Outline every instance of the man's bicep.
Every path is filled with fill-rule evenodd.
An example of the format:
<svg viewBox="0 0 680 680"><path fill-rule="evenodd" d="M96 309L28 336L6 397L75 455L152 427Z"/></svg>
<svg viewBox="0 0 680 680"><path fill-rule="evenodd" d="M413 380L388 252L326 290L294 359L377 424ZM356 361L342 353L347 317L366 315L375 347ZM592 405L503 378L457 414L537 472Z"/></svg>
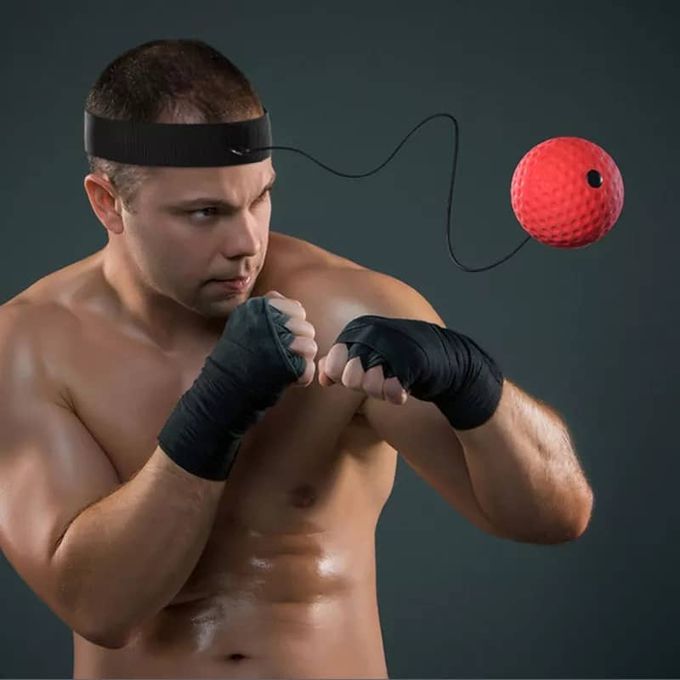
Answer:
<svg viewBox="0 0 680 680"><path fill-rule="evenodd" d="M444 500L475 526L494 536L505 537L488 519L482 510L474 493L462 447L452 427L434 404L410 396L404 405L396 405L369 397L362 405L362 411L376 433L400 453L413 470L440 494Z"/></svg>
<svg viewBox="0 0 680 680"><path fill-rule="evenodd" d="M54 593L52 558L57 541L71 521L87 506L112 492L121 482L106 455L76 415L59 401L56 391L44 380L29 346L19 349L8 345L0 327L0 548L22 578L50 604Z"/></svg>

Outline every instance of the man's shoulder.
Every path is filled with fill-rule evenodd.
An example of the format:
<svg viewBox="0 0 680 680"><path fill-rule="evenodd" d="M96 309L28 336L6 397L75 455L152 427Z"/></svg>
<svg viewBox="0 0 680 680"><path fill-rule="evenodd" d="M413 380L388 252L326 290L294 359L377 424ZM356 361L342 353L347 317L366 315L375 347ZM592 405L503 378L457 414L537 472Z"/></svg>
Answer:
<svg viewBox="0 0 680 680"><path fill-rule="evenodd" d="M0 305L0 381L6 394L23 394L28 390L39 389L42 394L49 395L58 403L65 404L63 386L59 370L60 360L77 335L77 320L68 310L54 303L41 301L14 301Z"/></svg>
<svg viewBox="0 0 680 680"><path fill-rule="evenodd" d="M276 289L286 296L311 305L318 303L325 305L356 302L360 302L367 288L374 288L383 275L351 259L301 239L286 242L286 249L290 257L286 267L282 267L276 279Z"/></svg>
<svg viewBox="0 0 680 680"><path fill-rule="evenodd" d="M17 349L57 343L65 331L73 329L78 320L71 311L56 301L44 300L16 299L0 305L0 345L4 348L16 345Z"/></svg>
<svg viewBox="0 0 680 680"><path fill-rule="evenodd" d="M0 338L16 337L41 339L49 344L56 344L65 334L77 329L79 322L78 301L83 298L96 287L92 284L93 262L96 254L46 274L33 282L0 305Z"/></svg>
<svg viewBox="0 0 680 680"><path fill-rule="evenodd" d="M303 239L277 233L273 241L275 257L282 263L275 278L277 290L290 297L302 295L309 299L316 297L328 301L329 296L336 300L340 299L347 300L354 298L359 303L370 293L379 293L398 296L406 291L407 284L393 276L370 268L350 258Z"/></svg>
<svg viewBox="0 0 680 680"><path fill-rule="evenodd" d="M297 299L312 306L334 307L339 313L350 313L352 318L362 314L372 314L396 317L410 312L417 313L429 313L433 310L428 300L415 286L391 274L362 265L343 257L337 256L320 260L309 260L290 272L289 276L282 277L280 292L288 297Z"/></svg>
<svg viewBox="0 0 680 680"><path fill-rule="evenodd" d="M331 257L307 260L283 277L277 290L287 297L299 300L305 309L307 318L317 331L317 343L321 352L328 348L347 323L356 317L369 314L397 318L411 318L424 320L443 325L443 320L422 293L413 286L397 277L362 265L343 257L335 257L330 253Z"/></svg>
<svg viewBox="0 0 680 680"><path fill-rule="evenodd" d="M345 269L365 269L359 263L310 241L279 232L270 232L269 251L267 263L271 269L271 278L278 286L280 281L285 282L294 281L301 271L313 270L319 273L325 270Z"/></svg>
<svg viewBox="0 0 680 680"><path fill-rule="evenodd" d="M51 339L56 342L62 330L73 325L75 317L61 299L61 289L59 272L46 275L0 305L0 347L6 349L16 342L24 344L30 341L30 347Z"/></svg>
<svg viewBox="0 0 680 680"><path fill-rule="evenodd" d="M93 279L100 278L103 259L103 250L99 250L82 258L64 265L39 277L31 282L22 290L21 290L3 304L23 303L40 304L55 304L66 307L81 290L91 290L97 288L93 283Z"/></svg>
<svg viewBox="0 0 680 680"><path fill-rule="evenodd" d="M74 323L75 317L69 310L55 300L39 299L32 299L28 297L16 297L0 306L0 344L5 345L11 342L24 344L29 341L33 344L41 340L55 339L58 330Z"/></svg>

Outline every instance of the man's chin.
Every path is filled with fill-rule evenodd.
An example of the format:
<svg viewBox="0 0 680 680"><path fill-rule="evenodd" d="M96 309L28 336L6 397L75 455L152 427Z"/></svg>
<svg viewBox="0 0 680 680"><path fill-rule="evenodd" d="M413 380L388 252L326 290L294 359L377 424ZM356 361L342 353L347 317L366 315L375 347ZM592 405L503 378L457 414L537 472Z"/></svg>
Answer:
<svg viewBox="0 0 680 680"><path fill-rule="evenodd" d="M214 297L208 300L204 299L195 307L195 311L207 318L213 318L215 319L227 317L235 308L246 301L250 296L250 291L244 291L244 292L221 297Z"/></svg>
<svg viewBox="0 0 680 680"><path fill-rule="evenodd" d="M204 282L199 290L197 296L194 307L195 311L206 317L223 317L228 314L239 305L247 301L255 291L256 283L258 279L254 276L248 283L247 287L243 289L234 289L228 285L222 285L214 280Z"/></svg>

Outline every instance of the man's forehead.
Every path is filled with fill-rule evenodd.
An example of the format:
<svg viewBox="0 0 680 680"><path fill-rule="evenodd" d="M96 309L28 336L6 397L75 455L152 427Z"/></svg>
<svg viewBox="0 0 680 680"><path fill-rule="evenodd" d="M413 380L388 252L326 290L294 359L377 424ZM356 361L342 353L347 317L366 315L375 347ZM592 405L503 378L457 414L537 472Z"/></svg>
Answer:
<svg viewBox="0 0 680 680"><path fill-rule="evenodd" d="M268 184L275 178L276 174L270 159L259 162L234 166L187 168L165 167L150 168L149 179L160 188L171 186L175 189L191 189L195 188L204 189L244 191L249 192L264 188Z"/></svg>

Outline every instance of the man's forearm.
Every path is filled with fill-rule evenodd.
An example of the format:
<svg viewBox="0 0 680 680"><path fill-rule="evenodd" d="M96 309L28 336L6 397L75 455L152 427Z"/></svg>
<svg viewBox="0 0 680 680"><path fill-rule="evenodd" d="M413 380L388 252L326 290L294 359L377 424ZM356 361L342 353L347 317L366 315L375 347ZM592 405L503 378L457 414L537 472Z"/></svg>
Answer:
<svg viewBox="0 0 680 680"><path fill-rule="evenodd" d="M532 398L506 379L500 403L493 417L478 428L455 431L463 447L472 484L479 503L491 521L517 540L545 543L555 543L572 539L583 533L589 521L593 502L593 495L573 449L567 428L555 412Z"/></svg>
<svg viewBox="0 0 680 680"><path fill-rule="evenodd" d="M159 447L135 477L108 496L84 510L68 527L52 558L60 581L60 615L79 633L99 644L116 647L125 643L137 625L156 613L173 598L190 575L208 539L224 483L195 477L174 464Z"/></svg>

